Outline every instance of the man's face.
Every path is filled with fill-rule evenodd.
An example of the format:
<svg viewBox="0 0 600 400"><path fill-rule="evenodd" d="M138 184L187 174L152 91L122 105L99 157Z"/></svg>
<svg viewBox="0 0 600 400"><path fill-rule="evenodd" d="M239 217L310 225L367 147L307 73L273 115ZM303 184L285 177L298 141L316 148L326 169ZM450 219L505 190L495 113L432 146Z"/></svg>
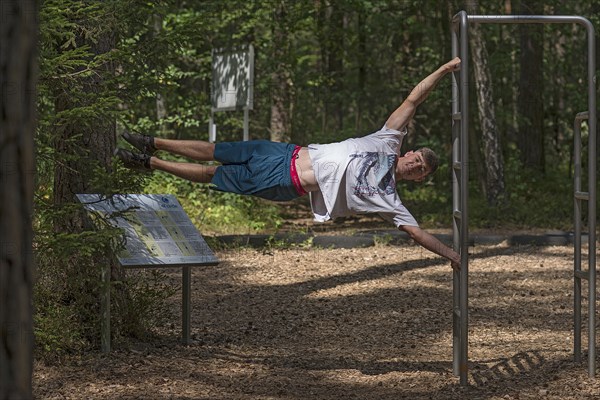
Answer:
<svg viewBox="0 0 600 400"><path fill-rule="evenodd" d="M430 169L427 165L423 157L422 153L418 152L410 151L398 158L395 172L396 172L396 180L407 180L419 182L423 181L430 173Z"/></svg>

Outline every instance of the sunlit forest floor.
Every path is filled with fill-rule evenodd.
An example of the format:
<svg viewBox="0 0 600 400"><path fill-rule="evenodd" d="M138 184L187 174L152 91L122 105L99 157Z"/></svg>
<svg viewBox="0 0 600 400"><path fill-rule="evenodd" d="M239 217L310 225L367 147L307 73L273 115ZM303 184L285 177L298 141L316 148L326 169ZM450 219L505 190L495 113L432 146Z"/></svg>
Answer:
<svg viewBox="0 0 600 400"><path fill-rule="evenodd" d="M452 274L449 264L415 245L377 245L373 247L350 249L286 248L217 250L221 265L193 269L192 310L192 345L180 345L181 293L170 298L170 322L155 329L155 338L128 344L117 344L110 355L94 353L52 364L35 363L34 391L37 399L459 399L587 399L600 397L600 381L588 379L586 356L582 365L573 363L573 287L572 246L508 246L506 242L495 245L477 245L471 248L470 281L469 386L461 387L452 372ZM180 272L167 270L166 276L174 286L180 285ZM587 348L584 334L583 349Z"/></svg>

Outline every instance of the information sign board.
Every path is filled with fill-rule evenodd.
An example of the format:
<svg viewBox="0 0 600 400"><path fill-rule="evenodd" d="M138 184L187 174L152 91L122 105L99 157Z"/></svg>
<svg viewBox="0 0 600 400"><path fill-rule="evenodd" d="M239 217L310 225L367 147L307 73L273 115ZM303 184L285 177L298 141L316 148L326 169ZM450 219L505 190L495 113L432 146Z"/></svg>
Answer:
<svg viewBox="0 0 600 400"><path fill-rule="evenodd" d="M138 267L184 265L218 265L217 259L174 195L152 194L137 194L115 195L109 198L96 194L77 194L77 198L87 210L107 219L113 225L122 229L125 237L125 248L116 256L122 266Z"/></svg>

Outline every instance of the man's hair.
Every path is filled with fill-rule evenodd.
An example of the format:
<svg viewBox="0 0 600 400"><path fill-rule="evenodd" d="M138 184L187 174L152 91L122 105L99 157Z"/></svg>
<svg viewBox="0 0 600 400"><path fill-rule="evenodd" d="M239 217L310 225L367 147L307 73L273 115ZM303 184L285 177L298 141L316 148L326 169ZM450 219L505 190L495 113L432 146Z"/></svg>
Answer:
<svg viewBox="0 0 600 400"><path fill-rule="evenodd" d="M430 174L432 174L438 169L439 163L439 158L435 152L429 148L427 147L423 147L416 151L421 153L425 162L430 169Z"/></svg>

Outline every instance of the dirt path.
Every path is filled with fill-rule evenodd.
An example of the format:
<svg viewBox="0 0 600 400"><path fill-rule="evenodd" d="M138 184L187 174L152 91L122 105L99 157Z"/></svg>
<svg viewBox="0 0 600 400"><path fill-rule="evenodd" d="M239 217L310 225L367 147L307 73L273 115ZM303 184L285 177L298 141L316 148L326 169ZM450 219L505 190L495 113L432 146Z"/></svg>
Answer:
<svg viewBox="0 0 600 400"><path fill-rule="evenodd" d="M157 328L158 340L114 351L110 356L92 354L57 365L36 364L34 382L36 399L53 399L417 399L600 399L600 380L589 380L585 366L572 363L572 247L510 247L503 245L474 247L470 271L470 386L461 388L452 372L451 303L452 289L450 266L417 246L378 246L361 249L238 249L217 251L222 265L193 270L193 345L179 345L180 297L176 294L171 301L173 325ZM174 285L179 285L180 273L167 273Z"/></svg>

